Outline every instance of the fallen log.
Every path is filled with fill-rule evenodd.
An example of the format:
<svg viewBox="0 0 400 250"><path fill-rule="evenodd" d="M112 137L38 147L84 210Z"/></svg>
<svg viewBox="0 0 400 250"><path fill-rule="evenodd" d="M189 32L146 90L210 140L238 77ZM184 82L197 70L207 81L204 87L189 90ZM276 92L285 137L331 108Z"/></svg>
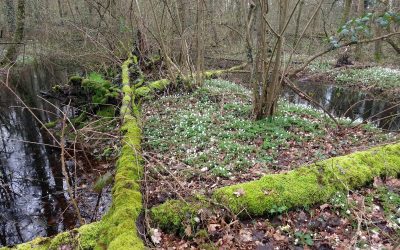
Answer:
<svg viewBox="0 0 400 250"><path fill-rule="evenodd" d="M214 191L212 197L216 202L225 206L235 213L242 217L267 215L277 207L284 207L288 209L307 207L328 201L335 193L358 189L372 182L375 177L400 176L400 143L389 145L375 147L365 151L357 152L344 156L336 157L298 168L286 173L267 175L258 180L248 182L220 188ZM194 218L202 208L211 206L206 202L196 200L190 204L179 200L170 200L158 206L152 207L151 212L153 222L165 231L179 231L184 220L188 218Z"/></svg>

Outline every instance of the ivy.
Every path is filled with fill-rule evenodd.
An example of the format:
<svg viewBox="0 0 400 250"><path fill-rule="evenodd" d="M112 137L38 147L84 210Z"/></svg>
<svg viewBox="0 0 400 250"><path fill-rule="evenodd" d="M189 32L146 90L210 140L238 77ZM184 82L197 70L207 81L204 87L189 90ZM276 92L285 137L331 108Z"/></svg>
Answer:
<svg viewBox="0 0 400 250"><path fill-rule="evenodd" d="M367 13L363 16L351 19L338 29L336 35L329 38L328 41L332 48L336 48L340 47L340 41L346 41L357 42L360 37L372 37L372 29L375 24L379 26L380 28L385 29L389 28L390 25L395 24L400 24L400 12L393 12L389 11L391 12L386 12L379 15L376 15L372 13Z"/></svg>

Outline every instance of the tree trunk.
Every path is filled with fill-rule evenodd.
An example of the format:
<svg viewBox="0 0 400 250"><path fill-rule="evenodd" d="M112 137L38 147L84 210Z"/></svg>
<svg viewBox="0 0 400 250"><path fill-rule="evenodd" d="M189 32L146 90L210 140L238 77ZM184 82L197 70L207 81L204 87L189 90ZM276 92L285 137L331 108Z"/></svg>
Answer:
<svg viewBox="0 0 400 250"><path fill-rule="evenodd" d="M282 88L281 74L282 68L282 57L284 46L284 30L286 22L287 13L288 7L288 0L279 0L279 7L280 8L279 15L279 21L278 34L275 51L272 56L276 55L273 62L273 68L270 77L269 72L270 65L263 63L262 70L263 71L262 78L262 85L261 106L255 108L255 119L261 119L267 117L272 117L275 113L280 92ZM266 42L265 38L262 38L262 42L261 53L262 57L260 59L265 62L266 54ZM264 34L266 29L262 27L262 34ZM262 22L265 22L262 17ZM260 106L260 103L256 104Z"/></svg>
<svg viewBox="0 0 400 250"><path fill-rule="evenodd" d="M197 48L196 67L196 71L195 84L198 86L202 85L203 81L204 58L204 5L203 1L199 0L197 0L197 4L196 25L196 42Z"/></svg>
<svg viewBox="0 0 400 250"><path fill-rule="evenodd" d="M350 15L351 6L352 4L352 0L345 0L345 3L343 11L343 15L341 21L341 26L345 24L348 20Z"/></svg>
<svg viewBox="0 0 400 250"><path fill-rule="evenodd" d="M6 15L7 23L7 33L10 34L15 31L15 10L13 0L5 0L5 7L4 5Z"/></svg>
<svg viewBox="0 0 400 250"><path fill-rule="evenodd" d="M382 45L382 40L376 40L374 44L374 57L376 62L382 61L381 60L383 56ZM386 5L383 3L377 2L375 8L375 15L378 16L382 14L386 11L387 5ZM382 36L382 29L384 28L380 27L376 22L374 25L374 32L376 37L378 37Z"/></svg>
<svg viewBox="0 0 400 250"><path fill-rule="evenodd" d="M187 42L185 33L186 31L186 22L187 18L186 16L185 1L183 0L178 0L175 2L175 6L177 15L177 23L180 35L180 49L178 59L178 63L183 70L189 70L190 66L189 59L189 48L187 48Z"/></svg>
<svg viewBox="0 0 400 250"><path fill-rule="evenodd" d="M365 0L358 0L358 5L357 12L360 17L364 15L365 13ZM355 57L358 61L362 60L362 44L357 44L355 53Z"/></svg>
<svg viewBox="0 0 400 250"><path fill-rule="evenodd" d="M24 36L25 14L25 0L18 0L17 6L16 29L14 33L13 42L8 48L7 52L4 59L2 60L0 64L3 65L14 62L16 60L17 56L17 47L22 41Z"/></svg>
<svg viewBox="0 0 400 250"><path fill-rule="evenodd" d="M298 11L296 21L295 32L293 42L293 46L295 46L298 36L300 24L301 17L302 11L304 4L304 0L301 0Z"/></svg>
<svg viewBox="0 0 400 250"><path fill-rule="evenodd" d="M59 18L60 16L61 23L63 26L63 12L61 0L57 0L58 6Z"/></svg>

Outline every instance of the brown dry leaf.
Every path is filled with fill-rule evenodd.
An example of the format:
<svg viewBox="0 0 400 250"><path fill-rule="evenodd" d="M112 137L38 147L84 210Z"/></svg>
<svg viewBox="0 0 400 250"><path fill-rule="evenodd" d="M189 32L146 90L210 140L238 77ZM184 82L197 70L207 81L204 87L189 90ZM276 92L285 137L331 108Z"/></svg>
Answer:
<svg viewBox="0 0 400 250"><path fill-rule="evenodd" d="M192 234L192 230L190 225L189 225L185 228L185 232L186 236L190 237Z"/></svg>
<svg viewBox="0 0 400 250"><path fill-rule="evenodd" d="M178 246L178 248L176 249L183 250L188 249L188 244L186 243L181 244L183 245Z"/></svg>
<svg viewBox="0 0 400 250"><path fill-rule="evenodd" d="M233 238L234 240L234 236L230 234L225 234L222 239L221 244L221 246L231 245L232 243Z"/></svg>
<svg viewBox="0 0 400 250"><path fill-rule="evenodd" d="M373 187L374 187L376 188L382 186L383 184L383 182L381 178L380 177L376 177L374 178Z"/></svg>
<svg viewBox="0 0 400 250"><path fill-rule="evenodd" d="M273 233L273 238L277 241L284 241L286 238L287 237L283 235L282 236L278 230L274 235Z"/></svg>
<svg viewBox="0 0 400 250"><path fill-rule="evenodd" d="M220 224L209 224L207 227L209 233L215 232L216 231L219 226L220 228Z"/></svg>
<svg viewBox="0 0 400 250"><path fill-rule="evenodd" d="M390 178L386 180L386 185L387 185L394 188L400 188L400 179L394 178Z"/></svg>
<svg viewBox="0 0 400 250"><path fill-rule="evenodd" d="M244 242L248 242L252 241L252 233L250 231L243 229L241 229L239 233L240 235L241 240Z"/></svg>
<svg viewBox="0 0 400 250"><path fill-rule="evenodd" d="M235 197L240 197L244 195L245 193L245 192L242 188L240 189L239 189L235 192L232 193L235 195L237 196Z"/></svg>
<svg viewBox="0 0 400 250"><path fill-rule="evenodd" d="M320 206L321 211L329 207L330 205L326 203Z"/></svg>

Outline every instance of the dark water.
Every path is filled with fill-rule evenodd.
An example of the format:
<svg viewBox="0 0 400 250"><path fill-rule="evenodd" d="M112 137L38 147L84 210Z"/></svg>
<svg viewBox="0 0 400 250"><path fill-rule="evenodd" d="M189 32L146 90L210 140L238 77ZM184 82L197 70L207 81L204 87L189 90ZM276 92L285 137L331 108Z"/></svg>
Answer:
<svg viewBox="0 0 400 250"><path fill-rule="evenodd" d="M75 226L76 217L69 207L59 161L59 151L52 147L44 146L44 144L53 144L47 133L43 130L33 117L4 85L0 84L0 245L11 245L30 240L38 236L46 236L53 235L60 231ZM47 122L53 120L55 115L45 111L57 112L53 107L42 100L37 96L40 91L49 89L51 84L64 82L67 77L68 71L36 66L32 66L15 73L10 78L9 84L16 87L19 94L28 106L36 108L35 113L42 121ZM4 81L4 74L0 79Z"/></svg>
<svg viewBox="0 0 400 250"><path fill-rule="evenodd" d="M400 130L400 100L390 102L368 93L353 89L321 84L298 82L298 87L305 92L325 108L337 117L346 117L358 122L368 121L383 129L391 131L396 131ZM309 105L309 103L301 98L290 90L286 89L282 96L290 102L298 104Z"/></svg>

